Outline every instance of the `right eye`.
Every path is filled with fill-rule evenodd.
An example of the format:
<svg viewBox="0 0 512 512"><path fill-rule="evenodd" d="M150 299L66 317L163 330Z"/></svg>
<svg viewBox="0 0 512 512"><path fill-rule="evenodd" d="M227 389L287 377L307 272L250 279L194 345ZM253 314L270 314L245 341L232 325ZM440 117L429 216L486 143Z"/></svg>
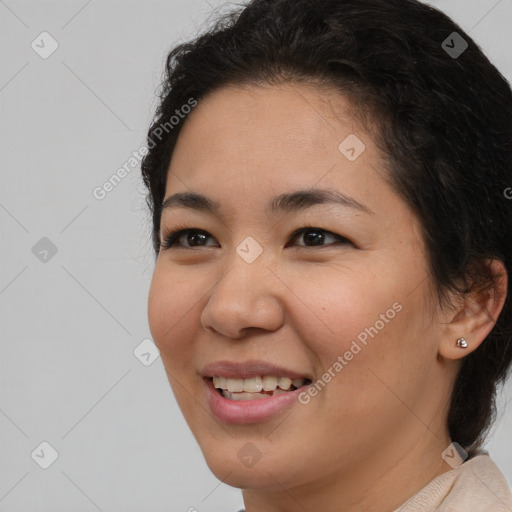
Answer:
<svg viewBox="0 0 512 512"><path fill-rule="evenodd" d="M162 249L168 249L172 247L182 248L186 249L196 247L202 247L206 246L204 242L211 236L206 231L192 228L185 229L179 229L172 232L169 235L165 236L161 246ZM184 237L189 245L190 246L185 246L180 243Z"/></svg>

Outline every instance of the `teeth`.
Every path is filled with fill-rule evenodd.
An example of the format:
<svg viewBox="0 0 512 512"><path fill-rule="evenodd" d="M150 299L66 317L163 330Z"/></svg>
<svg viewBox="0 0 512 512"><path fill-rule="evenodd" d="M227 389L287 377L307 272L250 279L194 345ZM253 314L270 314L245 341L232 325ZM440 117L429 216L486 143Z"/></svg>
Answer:
<svg viewBox="0 0 512 512"><path fill-rule="evenodd" d="M289 390L292 385L296 388L302 387L307 380L302 378L294 379L293 380L287 377L279 377L267 375L262 377L255 377L244 379L230 378L214 376L213 381L214 387L229 391L231 393L258 393L262 391L270 392L271 391L275 391L279 388L281 390Z"/></svg>
<svg viewBox="0 0 512 512"><path fill-rule="evenodd" d="M253 393L259 393L262 389L262 381L261 377L252 377L254 378L244 379L243 382L243 391Z"/></svg>
<svg viewBox="0 0 512 512"><path fill-rule="evenodd" d="M244 401L248 400L259 399L270 398L271 395L261 393L243 392L236 393L232 393L224 389L222 393L225 398L230 399L234 401Z"/></svg>
<svg viewBox="0 0 512 512"><path fill-rule="evenodd" d="M274 376L264 376L263 379L263 390L266 391L273 391L277 388L278 382L278 378Z"/></svg>
<svg viewBox="0 0 512 512"><path fill-rule="evenodd" d="M277 389L272 393L274 394L254 393L244 392L232 393L227 390L222 390L222 395L226 398L235 401L245 401L257 399L262 399L269 398L276 395L281 394L287 393L288 392L281 389Z"/></svg>
<svg viewBox="0 0 512 512"><path fill-rule="evenodd" d="M214 385L216 388L227 389L227 378L223 377L214 377L213 381Z"/></svg>
<svg viewBox="0 0 512 512"><path fill-rule="evenodd" d="M292 383L292 381L290 378L284 377L282 378L280 378L278 383L278 387L284 390L285 390L289 389Z"/></svg>
<svg viewBox="0 0 512 512"><path fill-rule="evenodd" d="M298 388L304 385L306 381L306 379L300 378L296 379L293 379L292 381L293 387L294 385L297 389Z"/></svg>
<svg viewBox="0 0 512 512"><path fill-rule="evenodd" d="M227 389L231 392L243 392L244 390L244 381L245 380L241 379L228 378L227 381Z"/></svg>

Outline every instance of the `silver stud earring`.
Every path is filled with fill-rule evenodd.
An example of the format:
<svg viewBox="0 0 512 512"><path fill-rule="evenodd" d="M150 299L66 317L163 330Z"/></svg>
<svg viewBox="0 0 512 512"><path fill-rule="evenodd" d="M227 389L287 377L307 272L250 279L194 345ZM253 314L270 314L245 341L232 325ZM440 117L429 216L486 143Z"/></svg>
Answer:
<svg viewBox="0 0 512 512"><path fill-rule="evenodd" d="M464 337L462 337L458 339L456 343L456 346L462 348L467 348L468 346L468 345Z"/></svg>

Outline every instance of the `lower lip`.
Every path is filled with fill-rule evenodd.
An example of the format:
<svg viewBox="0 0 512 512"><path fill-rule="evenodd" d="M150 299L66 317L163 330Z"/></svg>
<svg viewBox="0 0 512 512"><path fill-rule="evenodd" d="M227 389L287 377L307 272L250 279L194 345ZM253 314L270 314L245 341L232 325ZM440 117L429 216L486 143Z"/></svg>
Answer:
<svg viewBox="0 0 512 512"><path fill-rule="evenodd" d="M242 401L236 401L230 400L222 396L213 385L212 381L208 379L202 379L205 383L209 406L214 415L220 420L226 423L239 424L250 424L263 422L271 419L291 407L293 403L297 401L299 394L303 391L303 387L296 390L273 396L266 398Z"/></svg>

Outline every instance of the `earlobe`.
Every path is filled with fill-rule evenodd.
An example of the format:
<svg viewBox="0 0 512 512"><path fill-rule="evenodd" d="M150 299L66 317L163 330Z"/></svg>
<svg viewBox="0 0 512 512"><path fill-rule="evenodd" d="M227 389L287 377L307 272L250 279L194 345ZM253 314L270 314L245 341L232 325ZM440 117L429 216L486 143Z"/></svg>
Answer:
<svg viewBox="0 0 512 512"><path fill-rule="evenodd" d="M439 354L448 359L460 359L478 348L485 340L494 327L505 303L508 283L507 273L503 262L499 260L488 260L487 264L495 279L494 285L487 289L467 294L461 306L452 314L452 318L443 327L443 334L439 349Z"/></svg>

